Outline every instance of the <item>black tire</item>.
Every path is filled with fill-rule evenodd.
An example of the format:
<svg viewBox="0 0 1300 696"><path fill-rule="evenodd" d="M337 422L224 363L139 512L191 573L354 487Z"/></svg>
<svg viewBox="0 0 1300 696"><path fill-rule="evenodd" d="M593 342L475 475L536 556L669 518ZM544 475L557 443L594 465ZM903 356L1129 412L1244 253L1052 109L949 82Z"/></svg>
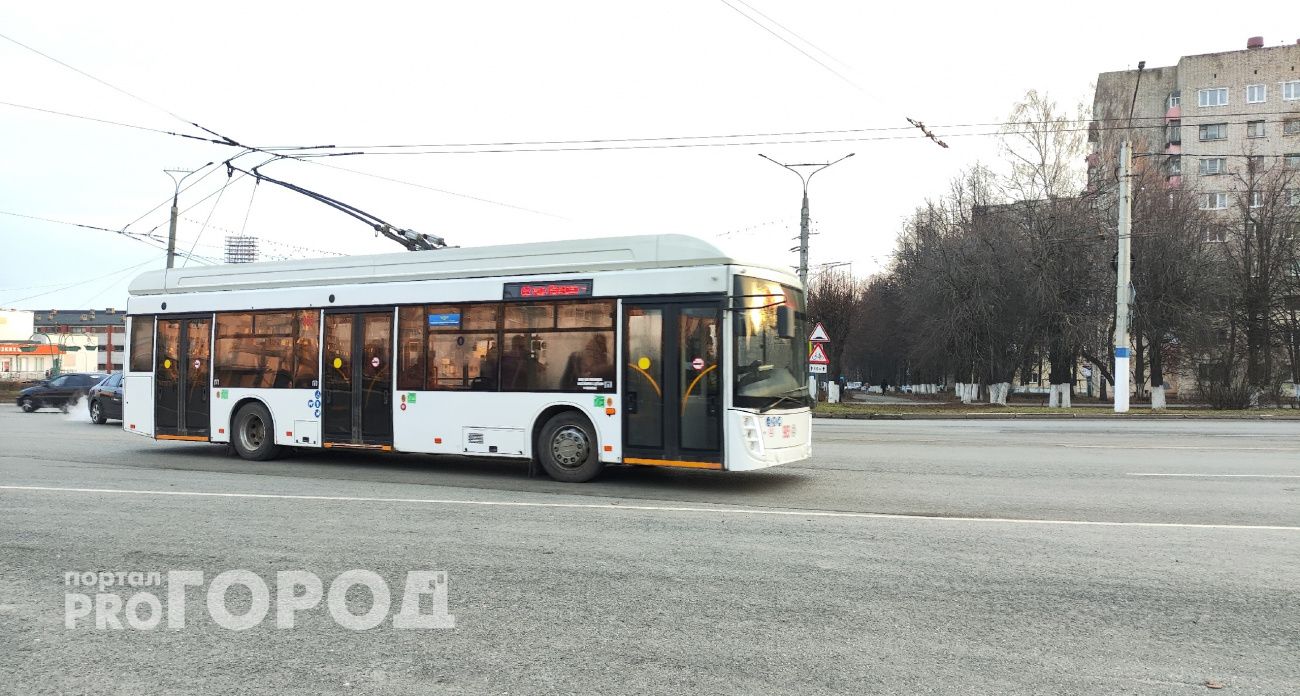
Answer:
<svg viewBox="0 0 1300 696"><path fill-rule="evenodd" d="M40 408L40 404L31 397L23 397L20 401L19 405L22 410L27 413L32 413Z"/></svg>
<svg viewBox="0 0 1300 696"><path fill-rule="evenodd" d="M558 481L572 483L586 482L595 478L602 472L604 465L599 459L597 438L589 421L583 416L573 411L565 411L550 418L543 427L538 438L537 458L550 477Z"/></svg>
<svg viewBox="0 0 1300 696"><path fill-rule="evenodd" d="M239 409L232 421L231 442L236 452L241 458L252 461L265 461L275 458L279 453L281 448L274 443L274 425L271 415L264 405L257 403L249 403Z"/></svg>
<svg viewBox="0 0 1300 696"><path fill-rule="evenodd" d="M102 425L106 423L108 419L101 404L98 399L92 399L90 402L89 409L90 417L93 423L100 425Z"/></svg>

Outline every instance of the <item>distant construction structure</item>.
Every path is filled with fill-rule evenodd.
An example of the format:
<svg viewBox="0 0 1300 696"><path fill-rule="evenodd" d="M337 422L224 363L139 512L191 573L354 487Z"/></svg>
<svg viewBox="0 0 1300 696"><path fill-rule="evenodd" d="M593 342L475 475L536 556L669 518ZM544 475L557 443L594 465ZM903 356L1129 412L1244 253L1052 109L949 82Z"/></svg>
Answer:
<svg viewBox="0 0 1300 696"><path fill-rule="evenodd" d="M249 263L258 261L259 248L258 237L243 235L227 235L225 239L225 262L229 264Z"/></svg>

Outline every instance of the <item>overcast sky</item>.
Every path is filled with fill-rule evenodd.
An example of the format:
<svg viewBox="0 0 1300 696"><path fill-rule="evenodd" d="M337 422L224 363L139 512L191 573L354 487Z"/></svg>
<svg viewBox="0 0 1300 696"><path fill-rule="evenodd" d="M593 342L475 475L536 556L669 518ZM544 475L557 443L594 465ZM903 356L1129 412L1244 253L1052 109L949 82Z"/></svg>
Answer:
<svg viewBox="0 0 1300 696"><path fill-rule="evenodd" d="M743 135L906 127L905 116L921 119L952 146L946 151L906 130L644 142L637 149L355 156L270 163L262 172L330 195L400 226L437 234L460 246L627 234L687 233L743 249L750 256L795 265L800 191L797 177L756 155L794 162L828 161L854 151L856 156L816 176L811 187L814 264L849 262L863 275L886 264L902 219L966 166L999 156L989 128L951 126L1001 122L1027 89L1037 88L1069 106L1088 99L1097 72L1174 63L1180 55L1242 49L1248 36L1263 33L1268 46L1300 37L1300 15L1289 2L1256 3L1252 12L1216 3L1086 3L875 3L826 0L667 0L656 3L518 1L338 4L316 3L6 3L0 7L0 33L140 98L133 98L0 38L0 102L203 136L188 120L253 146L441 144ZM0 105L0 211L109 228L166 236L167 210L173 186L162 169L196 167L236 155L235 148ZM45 308L124 307L127 281L139 271L163 266L163 251L118 235L0 214L0 307ZM225 234L241 230L261 238L265 254L292 257L389 252L400 249L354 220L294 193L246 178L230 182L223 169L207 176L180 197L183 209L223 189L182 216L178 248L218 259ZM253 153L235 161L247 169L267 158ZM1290 35L1268 34L1290 13ZM844 142L780 143L835 138Z"/></svg>

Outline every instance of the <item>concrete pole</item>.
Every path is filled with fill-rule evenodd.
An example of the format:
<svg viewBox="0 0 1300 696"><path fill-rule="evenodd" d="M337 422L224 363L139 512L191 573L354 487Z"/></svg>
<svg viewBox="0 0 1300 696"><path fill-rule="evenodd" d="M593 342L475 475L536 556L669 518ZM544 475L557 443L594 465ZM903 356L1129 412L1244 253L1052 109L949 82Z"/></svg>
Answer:
<svg viewBox="0 0 1300 696"><path fill-rule="evenodd" d="M166 268L170 269L174 267L176 236L178 213L178 198L179 188L177 188L170 211L170 221L166 261Z"/></svg>
<svg viewBox="0 0 1300 696"><path fill-rule="evenodd" d="M1132 155L1130 141L1121 142L1119 169L1119 193L1116 303L1114 393L1114 412L1123 414L1129 410L1129 371L1130 351L1129 336L1131 283L1130 278L1131 232L1131 167Z"/></svg>
<svg viewBox="0 0 1300 696"><path fill-rule="evenodd" d="M799 254L799 264L798 273L802 287L807 290L808 286L809 226L809 202L807 188L807 180L804 181L801 213L801 224Z"/></svg>

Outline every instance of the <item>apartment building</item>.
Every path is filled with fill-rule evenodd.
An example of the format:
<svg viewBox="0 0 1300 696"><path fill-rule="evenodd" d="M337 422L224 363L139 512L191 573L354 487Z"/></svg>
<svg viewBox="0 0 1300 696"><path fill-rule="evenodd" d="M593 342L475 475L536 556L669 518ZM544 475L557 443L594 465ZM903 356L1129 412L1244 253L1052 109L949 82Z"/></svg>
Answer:
<svg viewBox="0 0 1300 696"><path fill-rule="evenodd" d="M94 368L86 368L101 371L122 370L125 363L126 326L126 313L111 308L102 310L48 310L35 312L34 321L35 331L51 335L64 334L86 334L88 349L97 351L98 356Z"/></svg>
<svg viewBox="0 0 1300 696"><path fill-rule="evenodd" d="M1169 186L1194 191L1203 209L1224 210L1235 207L1251 171L1264 172L1276 167L1300 170L1300 42L1265 47L1263 37L1251 37L1243 50L1181 57L1175 66L1100 73L1094 99L1094 120L1088 137L1094 149L1088 159L1090 186L1099 188L1112 179L1120 141L1129 137L1136 153L1161 167ZM1300 190L1292 194L1300 205Z"/></svg>

